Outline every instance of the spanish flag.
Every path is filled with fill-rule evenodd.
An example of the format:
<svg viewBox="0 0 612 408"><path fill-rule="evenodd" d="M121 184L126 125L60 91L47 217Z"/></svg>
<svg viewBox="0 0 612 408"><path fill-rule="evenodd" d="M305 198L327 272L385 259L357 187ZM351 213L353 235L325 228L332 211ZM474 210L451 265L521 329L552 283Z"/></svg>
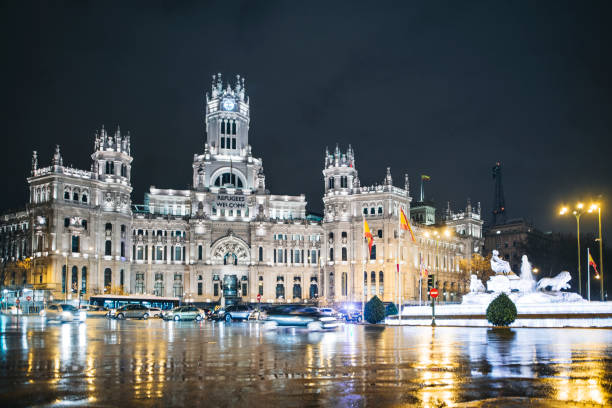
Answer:
<svg viewBox="0 0 612 408"><path fill-rule="evenodd" d="M369 251L369 254L371 254L371 251L373 243L373 237L371 233L367 222L364 217L364 237L367 239Z"/></svg>
<svg viewBox="0 0 612 408"><path fill-rule="evenodd" d="M588 261L589 265L593 267L594 270L596 275L599 275L599 273L597 269L597 266L590 253L589 253L588 257Z"/></svg>
<svg viewBox="0 0 612 408"><path fill-rule="evenodd" d="M405 214L401 208L400 209L400 227L405 230L408 230L410 233L412 241L415 242L416 240L414 234L414 233L408 220Z"/></svg>

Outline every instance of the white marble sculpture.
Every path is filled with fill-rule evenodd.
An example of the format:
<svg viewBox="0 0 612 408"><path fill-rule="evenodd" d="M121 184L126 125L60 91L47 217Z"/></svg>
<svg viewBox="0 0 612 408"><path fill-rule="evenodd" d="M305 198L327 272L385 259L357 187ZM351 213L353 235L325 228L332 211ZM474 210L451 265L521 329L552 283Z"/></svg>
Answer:
<svg viewBox="0 0 612 408"><path fill-rule="evenodd" d="M471 275L470 284L470 292L485 292L485 287L480 279L477 278L477 275Z"/></svg>
<svg viewBox="0 0 612 408"><path fill-rule="evenodd" d="M532 267L526 255L522 256L521 273L520 277L510 271L509 263L499 258L499 251L493 251L491 265L496 275L490 277L486 284L486 292L481 281L477 279L476 275L471 275L470 286L470 293L463 296L462 304L472 304L487 305L501 293L506 293L518 305L552 304L586 302L578 293L565 292L561 290L570 288L571 275L565 271L552 278L543 278L536 284L532 271Z"/></svg>
<svg viewBox="0 0 612 408"><path fill-rule="evenodd" d="M547 287L551 287L551 291L559 291L564 289L568 289L572 286L568 283L571 279L570 273L566 271L563 271L556 276L552 278L543 278L538 281L537 286L537 290L546 290Z"/></svg>
<svg viewBox="0 0 612 408"><path fill-rule="evenodd" d="M512 272L509 263L500 258L499 257L499 253L497 250L493 250L492 253L491 264L491 268L497 275L502 274L506 275Z"/></svg>

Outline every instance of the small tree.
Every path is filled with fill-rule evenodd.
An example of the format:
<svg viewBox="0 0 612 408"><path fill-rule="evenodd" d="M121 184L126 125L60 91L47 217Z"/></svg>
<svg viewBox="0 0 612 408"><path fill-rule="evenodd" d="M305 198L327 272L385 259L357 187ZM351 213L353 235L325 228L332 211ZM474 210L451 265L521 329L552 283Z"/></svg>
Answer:
<svg viewBox="0 0 612 408"><path fill-rule="evenodd" d="M509 297L504 293L502 293L492 301L487 308L486 312L487 320L495 326L508 326L515 321L517 314L517 310L515 305Z"/></svg>
<svg viewBox="0 0 612 408"><path fill-rule="evenodd" d="M386 306L385 311L385 316L393 315L397 315L398 314L398 310L395 304L394 303L390 303L390 304Z"/></svg>
<svg viewBox="0 0 612 408"><path fill-rule="evenodd" d="M373 324L377 323L385 319L385 307L383 303L377 296L374 296L366 303L364 312L365 316L364 317L366 321Z"/></svg>

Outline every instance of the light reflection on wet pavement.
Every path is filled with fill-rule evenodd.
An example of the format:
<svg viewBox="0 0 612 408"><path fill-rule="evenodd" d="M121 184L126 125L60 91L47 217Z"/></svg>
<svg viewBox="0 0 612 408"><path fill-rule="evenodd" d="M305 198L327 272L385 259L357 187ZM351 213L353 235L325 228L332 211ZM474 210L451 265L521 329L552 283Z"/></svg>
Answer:
<svg viewBox="0 0 612 408"><path fill-rule="evenodd" d="M347 325L334 332L309 332L299 329L267 331L259 323L165 322L159 320L137 321L116 321L104 319L89 319L86 323L49 324L36 317L18 319L2 316L0 320L0 406L124 406L128 405L161 406L244 406L254 407L299 406L461 406L568 406L569 402L587 406L612 405L612 330L582 329L514 329L510 331L497 331L484 328L374 327Z"/></svg>

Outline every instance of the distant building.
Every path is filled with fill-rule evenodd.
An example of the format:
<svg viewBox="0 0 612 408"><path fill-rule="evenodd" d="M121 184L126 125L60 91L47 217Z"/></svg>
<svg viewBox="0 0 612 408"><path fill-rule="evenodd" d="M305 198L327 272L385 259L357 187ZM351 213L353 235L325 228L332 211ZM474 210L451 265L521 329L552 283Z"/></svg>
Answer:
<svg viewBox="0 0 612 408"><path fill-rule="evenodd" d="M475 210L472 206L469 198L466 206L463 211L455 212L451 210L450 204L448 202L445 217L445 222L447 226L454 230L455 234L463 238L465 243L465 252L462 257L469 259L474 253L478 253L482 255L484 243L484 238L482 232L484 222L481 217L481 206L479 201Z"/></svg>
<svg viewBox="0 0 612 408"><path fill-rule="evenodd" d="M552 240L551 234L546 234L538 230L529 222L523 219L512 219L503 224L493 226L485 233L485 255L487 255L495 249L499 251L500 257L509 262L513 271L518 274L520 273L521 259L526 252L526 247L546 247Z"/></svg>

